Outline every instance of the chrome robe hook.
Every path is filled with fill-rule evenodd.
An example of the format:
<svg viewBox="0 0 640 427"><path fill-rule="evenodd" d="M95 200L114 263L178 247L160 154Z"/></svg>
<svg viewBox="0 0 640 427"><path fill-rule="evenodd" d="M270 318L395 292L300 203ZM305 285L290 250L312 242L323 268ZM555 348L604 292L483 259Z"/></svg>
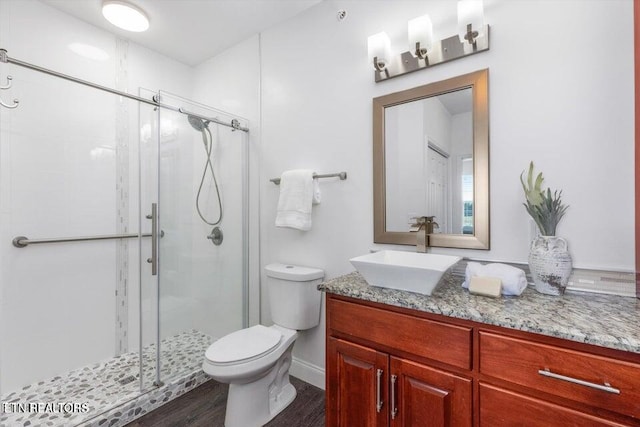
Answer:
<svg viewBox="0 0 640 427"><path fill-rule="evenodd" d="M0 90L9 89L12 85L12 76L8 75L6 78L7 82L7 85L5 86L0 86Z"/></svg>
<svg viewBox="0 0 640 427"><path fill-rule="evenodd" d="M14 109L18 107L19 103L19 101L18 99L14 99L13 101L13 105L11 105L7 104L0 99L0 105L1 105L6 108L10 109Z"/></svg>
<svg viewBox="0 0 640 427"><path fill-rule="evenodd" d="M19 102L18 98L13 100L13 105L8 104L4 102L0 98L0 104L4 107L9 109L13 109L18 107ZM5 86L0 86L0 90L2 90L9 89L12 85L12 76L9 75L6 77L7 83Z"/></svg>

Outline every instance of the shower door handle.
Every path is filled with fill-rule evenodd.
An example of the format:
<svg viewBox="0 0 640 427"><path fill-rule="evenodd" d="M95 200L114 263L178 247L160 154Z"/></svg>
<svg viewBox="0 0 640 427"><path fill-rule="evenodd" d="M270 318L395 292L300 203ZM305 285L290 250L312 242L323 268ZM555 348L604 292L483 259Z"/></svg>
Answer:
<svg viewBox="0 0 640 427"><path fill-rule="evenodd" d="M152 248L151 263L152 274L153 276L157 275L157 265L158 255L157 251L158 235L158 220L157 203L152 203L151 208L152 231L151 234L152 240L151 244Z"/></svg>

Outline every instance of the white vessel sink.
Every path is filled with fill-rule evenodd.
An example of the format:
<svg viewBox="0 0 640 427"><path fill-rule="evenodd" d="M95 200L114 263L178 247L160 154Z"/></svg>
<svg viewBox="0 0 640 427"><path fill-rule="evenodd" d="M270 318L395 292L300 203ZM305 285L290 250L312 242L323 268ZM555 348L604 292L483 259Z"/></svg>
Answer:
<svg viewBox="0 0 640 427"><path fill-rule="evenodd" d="M352 264L370 285L404 290L429 295L433 292L444 273L462 258L455 256L384 250L350 259Z"/></svg>

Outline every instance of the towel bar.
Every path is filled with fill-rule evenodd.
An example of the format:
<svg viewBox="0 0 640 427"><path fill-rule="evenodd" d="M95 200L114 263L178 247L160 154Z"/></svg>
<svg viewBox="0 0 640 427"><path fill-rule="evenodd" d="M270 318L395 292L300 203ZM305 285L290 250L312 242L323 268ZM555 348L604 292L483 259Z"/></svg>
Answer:
<svg viewBox="0 0 640 427"><path fill-rule="evenodd" d="M105 235L87 236L63 238L28 239L26 236L17 236L12 241L13 246L19 248L23 248L31 244L53 243L86 241L101 240L124 239L143 237L151 237L152 233L145 233L141 234L123 234ZM160 231L160 236L164 237L164 231Z"/></svg>
<svg viewBox="0 0 640 427"><path fill-rule="evenodd" d="M342 180L346 180L347 178L347 172L338 172L340 173L324 174L313 174L313 178L322 178L339 177L341 181ZM275 184L275 185L279 185L281 180L280 178L273 178L269 180Z"/></svg>

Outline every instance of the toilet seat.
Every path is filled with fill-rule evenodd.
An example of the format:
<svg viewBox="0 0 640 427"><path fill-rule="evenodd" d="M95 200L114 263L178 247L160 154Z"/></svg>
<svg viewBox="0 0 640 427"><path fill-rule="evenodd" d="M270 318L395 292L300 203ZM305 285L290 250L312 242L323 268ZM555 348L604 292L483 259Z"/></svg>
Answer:
<svg viewBox="0 0 640 427"><path fill-rule="evenodd" d="M205 356L208 362L214 365L230 365L249 362L262 357L270 353L276 349L282 338L282 333L275 329L266 327L261 325L257 325L252 327L240 330L227 335L213 343L206 351Z"/></svg>

